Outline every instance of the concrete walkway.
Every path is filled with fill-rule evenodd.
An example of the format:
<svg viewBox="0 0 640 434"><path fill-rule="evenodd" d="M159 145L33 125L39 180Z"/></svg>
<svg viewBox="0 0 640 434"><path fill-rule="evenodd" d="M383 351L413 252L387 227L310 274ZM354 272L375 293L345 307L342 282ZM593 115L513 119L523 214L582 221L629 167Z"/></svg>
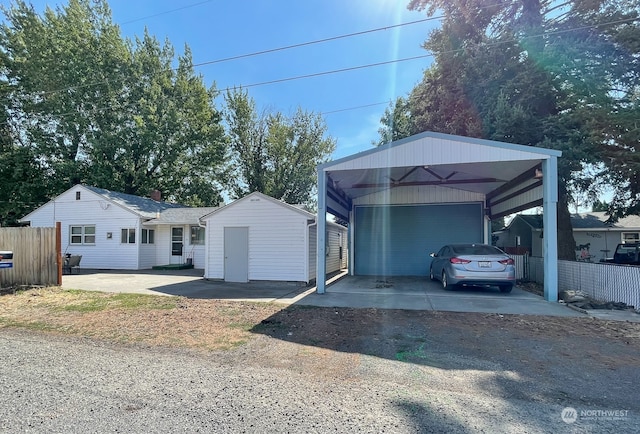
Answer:
<svg viewBox="0 0 640 434"><path fill-rule="evenodd" d="M588 316L610 320L622 320L640 322L640 315L629 311L590 311L586 314L573 310L562 304L547 302L541 297L516 287L507 295L494 288L466 287L451 291L444 291L438 282L431 282L427 278L407 277L382 278L338 275L331 280L324 295L317 294L314 287L304 287L297 283L277 282L253 282L241 284L202 279L203 270L140 271L90 270L82 269L79 274L63 276L63 288L173 296L183 296L191 298L281 303L287 305L295 304L325 307L338 307L425 310L506 314L518 314L581 317Z"/></svg>

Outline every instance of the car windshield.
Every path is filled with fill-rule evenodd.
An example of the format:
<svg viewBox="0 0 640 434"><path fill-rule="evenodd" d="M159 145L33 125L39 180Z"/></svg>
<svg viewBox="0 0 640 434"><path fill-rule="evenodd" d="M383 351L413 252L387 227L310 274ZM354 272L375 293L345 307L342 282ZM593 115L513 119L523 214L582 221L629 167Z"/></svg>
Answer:
<svg viewBox="0 0 640 434"><path fill-rule="evenodd" d="M455 245L451 247L456 255L495 255L497 254L502 255L503 253L495 247L486 245Z"/></svg>

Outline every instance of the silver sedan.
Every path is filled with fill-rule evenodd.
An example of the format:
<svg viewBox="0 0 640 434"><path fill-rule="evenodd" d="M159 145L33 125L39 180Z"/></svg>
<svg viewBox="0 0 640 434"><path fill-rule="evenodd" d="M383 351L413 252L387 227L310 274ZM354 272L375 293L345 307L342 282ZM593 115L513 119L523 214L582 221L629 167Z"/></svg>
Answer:
<svg viewBox="0 0 640 434"><path fill-rule="evenodd" d="M430 279L435 280L440 280L444 289L451 289L457 285L498 286L501 292L510 293L515 283L515 268L513 259L496 247L484 244L453 244L444 246L436 253L431 253Z"/></svg>

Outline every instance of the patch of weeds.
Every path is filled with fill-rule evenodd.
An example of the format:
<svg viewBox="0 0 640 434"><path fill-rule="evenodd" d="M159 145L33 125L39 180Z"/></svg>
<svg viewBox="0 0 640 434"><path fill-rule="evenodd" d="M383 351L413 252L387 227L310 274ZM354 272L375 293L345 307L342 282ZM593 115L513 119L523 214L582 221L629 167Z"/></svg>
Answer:
<svg viewBox="0 0 640 434"><path fill-rule="evenodd" d="M423 343L415 350L401 350L396 353L396 359L402 362L406 362L417 359L428 360L428 357L424 349L425 344Z"/></svg>
<svg viewBox="0 0 640 434"><path fill-rule="evenodd" d="M101 293L94 293L86 291L70 290L69 293L76 296L76 299L59 308L64 311L80 312L81 313L102 311L109 308L132 309L175 309L179 299L175 297L168 297L139 294L130 294L122 293L105 295Z"/></svg>
<svg viewBox="0 0 640 434"><path fill-rule="evenodd" d="M244 331L249 331L253 329L256 325L254 323L250 322L232 322L228 324L228 327L234 329L240 329Z"/></svg>
<svg viewBox="0 0 640 434"><path fill-rule="evenodd" d="M36 331L53 331L58 330L59 327L45 322L39 321L28 321L14 320L0 317L0 326L5 327L12 327L26 329Z"/></svg>

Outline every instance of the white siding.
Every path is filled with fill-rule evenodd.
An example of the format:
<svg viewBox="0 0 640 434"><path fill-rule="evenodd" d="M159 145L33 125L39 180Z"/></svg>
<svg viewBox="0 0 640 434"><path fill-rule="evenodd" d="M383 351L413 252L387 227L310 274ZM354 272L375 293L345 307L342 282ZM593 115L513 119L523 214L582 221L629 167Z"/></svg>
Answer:
<svg viewBox="0 0 640 434"><path fill-rule="evenodd" d="M481 193L475 193L446 187L432 186L404 186L355 198L352 203L356 206L359 205L367 205L388 204L392 205L401 204L447 203L452 202L476 202L480 201L484 202L485 196Z"/></svg>
<svg viewBox="0 0 640 434"><path fill-rule="evenodd" d="M327 230L327 239L328 245L326 263L326 269L327 273L338 271L342 268L342 259L341 254L346 256L346 251L342 252L340 248L346 238L346 227L344 230L340 228L328 225Z"/></svg>
<svg viewBox="0 0 640 434"><path fill-rule="evenodd" d="M155 235L155 255L156 255L155 259L156 263L153 265L165 265L170 264L171 257L170 226L166 225L159 225L155 226L156 230Z"/></svg>
<svg viewBox="0 0 640 434"><path fill-rule="evenodd" d="M31 213L28 217L33 227L53 227L57 221L61 222L62 252L77 255L82 255L81 268L115 269L137 269L141 268L139 263L140 219L137 215L104 199L100 196L82 187L78 187L67 191L46 205ZM95 245L70 245L69 227L73 225L95 225ZM136 228L136 244L120 244L121 228ZM80 200L76 200L76 191L81 193ZM107 233L111 233L111 239L107 238Z"/></svg>
<svg viewBox="0 0 640 434"><path fill-rule="evenodd" d="M309 255L308 253L309 258L308 260L309 280L315 279L317 274L317 265L316 261L317 255L317 225L309 226L309 238L308 242L309 244L308 249Z"/></svg>
<svg viewBox="0 0 640 434"><path fill-rule="evenodd" d="M224 279L224 227L249 227L249 280L306 281L310 280L305 274L308 252L306 244L307 217L303 214L267 199L250 195L214 213L206 218L208 259L205 269L205 278Z"/></svg>
<svg viewBox="0 0 640 434"><path fill-rule="evenodd" d="M154 265L158 265L155 260L156 256L156 248L154 244L140 244L140 250L139 269L151 269Z"/></svg>

